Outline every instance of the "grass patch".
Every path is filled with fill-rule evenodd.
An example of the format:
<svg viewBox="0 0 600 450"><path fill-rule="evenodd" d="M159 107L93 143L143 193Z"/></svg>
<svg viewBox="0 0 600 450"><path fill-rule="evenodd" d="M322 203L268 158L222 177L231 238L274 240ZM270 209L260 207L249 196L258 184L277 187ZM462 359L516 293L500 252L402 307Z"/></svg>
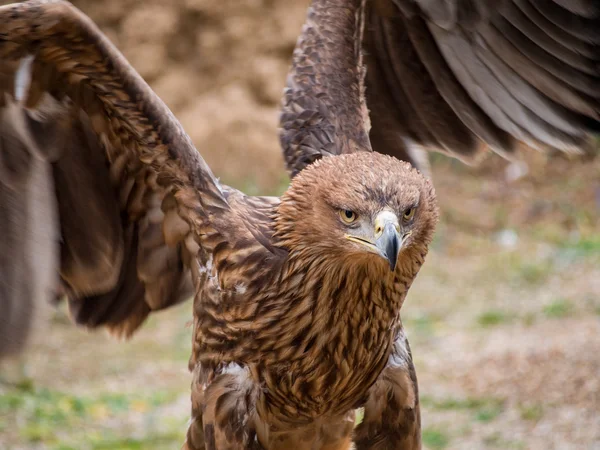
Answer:
<svg viewBox="0 0 600 450"><path fill-rule="evenodd" d="M76 448L81 446L69 447L74 443L89 442L88 448L95 450L108 448L123 449L152 448L169 448L182 443L185 424L174 424L173 429L162 433L157 433L151 422L156 419L145 413L174 401L177 395L171 392L161 391L151 392L147 395L108 393L86 396L77 396L47 389L15 389L0 394L0 418L6 428L10 418L20 425L16 431L20 439L31 444L43 443L46 448L54 450ZM134 439L127 435L132 431L124 429L125 436L119 436L110 424L119 423L121 419L136 413L141 415L141 421L147 424L143 440ZM156 446L148 444L156 441ZM176 435L177 439L170 440Z"/></svg>
<svg viewBox="0 0 600 450"><path fill-rule="evenodd" d="M519 407L519 411L521 419L528 421L533 421L537 422L542 418L544 413L542 405L538 404L533 404L529 405L522 405Z"/></svg>
<svg viewBox="0 0 600 450"><path fill-rule="evenodd" d="M450 438L447 433L439 429L428 428L422 431L422 440L425 445L430 448L436 450L440 449L444 449L448 446L450 442Z"/></svg>
<svg viewBox="0 0 600 450"><path fill-rule="evenodd" d="M562 243L562 247L569 250L573 252L578 256L596 256L600 254L600 235L592 235L573 240L568 240Z"/></svg>
<svg viewBox="0 0 600 450"><path fill-rule="evenodd" d="M513 440L508 440L502 437L502 435L498 432L486 436L483 440L486 445L487 446L505 449L519 450L527 448L524 442Z"/></svg>
<svg viewBox="0 0 600 450"><path fill-rule="evenodd" d="M547 279L552 272L553 268L551 262L547 261L537 263L526 263L520 264L517 268L518 278L522 281L529 284L538 285Z"/></svg>
<svg viewBox="0 0 600 450"><path fill-rule="evenodd" d="M179 432L172 432L161 434L150 434L149 436L142 438L128 438L122 439L116 438L102 439L101 441L91 442L91 450L112 450L116 449L123 450L161 450L165 448L174 448L174 443L177 443L177 449L183 443L184 437L184 428Z"/></svg>
<svg viewBox="0 0 600 450"><path fill-rule="evenodd" d="M121 438L104 434L98 434L86 435L85 441L86 445L85 448L91 450L161 450L167 448L179 448L184 439L183 432L169 432L165 433L149 433L145 438ZM81 450L81 445L73 446L69 444L59 444L51 448L54 450Z"/></svg>
<svg viewBox="0 0 600 450"><path fill-rule="evenodd" d="M439 410L454 410L458 409L465 410L476 410L491 404L502 404L503 400L496 398L466 398L462 399L451 397L440 399L435 399L428 396L424 396L420 399L422 404L428 407Z"/></svg>
<svg viewBox="0 0 600 450"><path fill-rule="evenodd" d="M482 422L488 422L495 419L503 412L504 406L504 401L497 398L467 398L461 399L452 397L441 399L437 399L427 396L423 396L420 401L424 406L441 411L448 410L463 410L471 413L474 420Z"/></svg>
<svg viewBox="0 0 600 450"><path fill-rule="evenodd" d="M490 327L499 325L510 322L514 319L514 315L498 310L491 310L485 312L478 316L477 321L480 326L486 327Z"/></svg>
<svg viewBox="0 0 600 450"><path fill-rule="evenodd" d="M490 422L498 417L503 411L503 407L501 403L491 403L487 404L476 411L475 416L475 420L482 422L486 422L484 423Z"/></svg>
<svg viewBox="0 0 600 450"><path fill-rule="evenodd" d="M516 287L529 286L537 286L545 282L555 271L554 260L551 258L537 258L522 250L518 251L502 252L490 256L487 264L482 265L480 269L482 276L488 277L493 274L496 283L505 281Z"/></svg>
<svg viewBox="0 0 600 450"><path fill-rule="evenodd" d="M543 307L543 311L544 315L549 318L562 318L571 315L573 311L573 304L569 300L565 299L558 299L547 305Z"/></svg>
<svg viewBox="0 0 600 450"><path fill-rule="evenodd" d="M420 314L413 317L408 317L406 320L407 326L417 333L424 335L433 335L435 331L436 325L439 319L429 314Z"/></svg>

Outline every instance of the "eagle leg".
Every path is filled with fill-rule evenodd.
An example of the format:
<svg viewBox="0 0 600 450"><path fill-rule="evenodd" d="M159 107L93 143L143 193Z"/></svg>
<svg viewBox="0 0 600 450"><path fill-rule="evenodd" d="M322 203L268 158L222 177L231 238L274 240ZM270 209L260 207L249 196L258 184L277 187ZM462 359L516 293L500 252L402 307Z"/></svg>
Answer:
<svg viewBox="0 0 600 450"><path fill-rule="evenodd" d="M408 342L401 327L397 334L392 353L385 368L374 385L369 390L364 407L364 417L361 423L356 427L354 440L356 450L421 450L421 426L417 379Z"/></svg>
<svg viewBox="0 0 600 450"><path fill-rule="evenodd" d="M216 370L205 370L198 364L193 370L192 393L192 416L188 430L186 442L181 450L258 450L262 449L257 440L254 426L255 384L247 370L236 364L232 363Z"/></svg>

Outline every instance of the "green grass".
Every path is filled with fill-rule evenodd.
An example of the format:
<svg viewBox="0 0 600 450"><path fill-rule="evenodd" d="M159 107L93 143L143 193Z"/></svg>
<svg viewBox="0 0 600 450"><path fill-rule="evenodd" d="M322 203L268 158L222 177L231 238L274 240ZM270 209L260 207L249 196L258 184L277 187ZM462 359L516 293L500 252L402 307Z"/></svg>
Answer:
<svg viewBox="0 0 600 450"><path fill-rule="evenodd" d="M516 287L535 287L544 283L556 270L554 259L549 257L545 258L537 258L522 250L515 251L507 251L491 254L487 262L480 267L479 271L481 275L487 277L493 275L495 282L504 282Z"/></svg>
<svg viewBox="0 0 600 450"><path fill-rule="evenodd" d="M439 429L429 428L425 428L422 433L422 441L427 447L435 450L444 449L449 446L450 440L449 435L445 432Z"/></svg>
<svg viewBox="0 0 600 450"><path fill-rule="evenodd" d="M477 322L480 326L484 327L488 327L495 326L510 322L514 319L514 315L503 311L497 310L491 310L483 313L477 317Z"/></svg>
<svg viewBox="0 0 600 450"><path fill-rule="evenodd" d="M503 411L503 407L501 403L491 403L482 407L476 411L475 416L475 420L482 422L490 422L497 418Z"/></svg>
<svg viewBox="0 0 600 450"><path fill-rule="evenodd" d="M549 318L562 318L571 315L573 311L573 304L569 300L565 299L558 299L547 305L543 307L543 311L544 315Z"/></svg>
<svg viewBox="0 0 600 450"><path fill-rule="evenodd" d="M184 428L179 432L172 432L161 434L150 434L141 439L131 438L122 439L116 438L104 438L100 441L91 441L91 450L158 450L166 448L177 448L183 443L184 437ZM174 444L178 445L175 447Z"/></svg>
<svg viewBox="0 0 600 450"><path fill-rule="evenodd" d="M463 399L451 397L439 399L424 395L421 399L423 405L432 409L444 411L453 410L460 410L470 412L473 419L480 422L490 422L500 415L504 409L504 402L502 399L490 397L476 398L463 398Z"/></svg>
<svg viewBox="0 0 600 450"><path fill-rule="evenodd" d="M503 438L499 432L494 432L483 439L486 446L503 449L520 450L525 449L526 445L520 441L512 440Z"/></svg>
<svg viewBox="0 0 600 450"><path fill-rule="evenodd" d="M420 315L410 316L406 318L406 323L409 328L415 332L424 335L432 335L435 333L436 325L440 320L432 314L418 314Z"/></svg>
<svg viewBox="0 0 600 450"><path fill-rule="evenodd" d="M577 256L593 256L597 257L600 253L600 235L595 234L583 237L578 239L568 240L562 242L561 247L569 250L573 252Z"/></svg>
<svg viewBox="0 0 600 450"><path fill-rule="evenodd" d="M421 396L421 403L425 406L440 410L453 410L457 409L466 410L474 410L482 408L492 404L502 404L503 400L498 398L488 397L477 398L473 397L462 398L449 397L438 399L425 395Z"/></svg>
<svg viewBox="0 0 600 450"><path fill-rule="evenodd" d="M152 422L156 422L158 417L153 417L152 410L165 405L175 400L176 394L166 391L152 391L144 395L134 394L103 393L80 396L47 389L16 389L6 392L0 393L0 428L8 428L8 418L17 418L17 422L25 424L18 430L19 439L30 444L43 443L46 448L53 450L66 450L72 448L83 448L79 445L74 446L70 443L86 442L86 447L92 450L105 449L169 448L180 445L184 438L185 424L175 420L169 427L169 419L160 419L161 425L167 425L167 429L156 429ZM116 435L106 424L123 419L133 414L138 414L147 426L142 441L134 436L127 436L128 430L123 430L125 436Z"/></svg>
<svg viewBox="0 0 600 450"><path fill-rule="evenodd" d="M553 271L553 264L549 261L537 262L539 263L529 262L521 263L517 268L517 278L522 282L534 285L539 285L547 279Z"/></svg>
<svg viewBox="0 0 600 450"><path fill-rule="evenodd" d="M81 445L59 444L55 445L51 450L80 450L83 448L93 450L161 450L167 448L179 448L184 439L183 433L173 433L156 434L150 433L145 438L118 438L105 433L101 435L95 434L86 435L85 441L86 445L83 447Z"/></svg>
<svg viewBox="0 0 600 450"><path fill-rule="evenodd" d="M537 422L543 417L544 411L542 405L538 404L530 404L526 405L522 405L519 407L520 417L524 420L529 421L533 421Z"/></svg>

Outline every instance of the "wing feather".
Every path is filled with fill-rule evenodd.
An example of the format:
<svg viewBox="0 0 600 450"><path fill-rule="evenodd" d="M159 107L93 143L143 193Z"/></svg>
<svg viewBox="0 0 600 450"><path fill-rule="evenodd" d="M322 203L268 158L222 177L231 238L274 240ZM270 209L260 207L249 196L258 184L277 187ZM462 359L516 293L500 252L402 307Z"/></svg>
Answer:
<svg viewBox="0 0 600 450"><path fill-rule="evenodd" d="M597 58L597 52L592 44L577 38L558 26L547 18L532 4L530 0L513 0L513 2L526 16L530 21L542 30L555 41L577 53L593 59Z"/></svg>
<svg viewBox="0 0 600 450"><path fill-rule="evenodd" d="M594 141L592 135L600 130L600 9L596 0L507 0L497 1L453 0L329 0L325 2L313 1L313 11L298 42L290 75L293 80L305 72L296 61L311 61L312 76L306 77L303 85L294 91L307 105L318 101L316 86L323 76L319 65L354 74L354 82L346 80L347 91L354 97L362 92L351 87L362 82L362 60L359 54L352 59L339 58L333 50L325 51L330 22L315 5L345 3L347 8L355 7L355 17L365 17L363 33L360 21L345 23L345 28L337 29L349 50L363 36L361 43L366 67L365 96L370 118L363 118L359 109L339 109L332 117L322 116L318 128L332 130L329 134L334 136L341 131L340 123L370 123L368 143L357 149L340 146L333 138L325 150L313 137L314 123L298 121L299 114L292 108L284 109L286 135L302 132L305 145L293 146L290 140L281 140L286 160L293 173L322 156L364 149L378 151L406 159L423 168L423 159L410 149L441 151L469 163L478 162L488 149L511 159L522 143L532 148L576 152L591 150ZM343 101L360 103L361 99L351 98ZM328 111L334 110L338 105L328 105ZM326 91L325 97L333 97L333 92Z"/></svg>
<svg viewBox="0 0 600 450"><path fill-rule="evenodd" d="M18 296L8 295L6 289L1 292L0 307L4 312L19 302L27 285L42 277L50 287L35 300L46 301L60 292L67 294L72 313L78 323L91 327L107 326L114 334L128 336L135 331L151 311L162 309L190 297L194 292L189 267L200 249L191 235L205 236L201 243L207 252L222 240L227 232L229 206L217 181L172 113L88 18L67 2L35 0L28 2L0 7L0 165L2 192L14 191L17 201L0 194L0 209L6 213L1 223L3 235L14 228L14 221L32 222L24 214L22 192L32 188L29 173L34 161L41 160L51 175L60 225L47 221L51 233L60 234L60 241L48 239L45 245L60 262L43 264L43 275L24 268L21 276L11 278L7 264L0 264L3 278ZM2 245L3 256L14 259L32 237L30 233L15 236ZM0 335L17 336L17 321L0 323ZM33 317L34 305L21 304L26 316Z"/></svg>
<svg viewBox="0 0 600 450"><path fill-rule="evenodd" d="M29 341L32 331L43 323L45 308L37 303L38 298L52 297L55 287L55 278L45 268L58 266L58 236L55 198L53 194L52 168L41 159L30 157L27 165L23 167L27 173L20 173L19 184L6 183L6 171L0 167L0 271L2 278L0 284L0 358L19 354ZM6 157L6 141L0 140L0 153ZM0 121L0 136L5 129L6 122Z"/></svg>
<svg viewBox="0 0 600 450"><path fill-rule="evenodd" d="M496 24L504 22L507 28L511 26L523 34L519 41L528 47L531 52L540 54L542 58L548 58L544 53L553 57L554 61L558 61L568 65L572 68L582 72L580 73L595 76L597 72L594 61L587 56L572 49L567 47L562 43L554 39L536 23L528 18L515 2L508 2L505 7L500 10L500 14L493 20ZM509 40L513 36L519 38L518 33L512 31L508 36ZM531 41L529 45L524 37ZM504 17L504 21L499 20ZM516 46L520 46L517 42Z"/></svg>
<svg viewBox="0 0 600 450"><path fill-rule="evenodd" d="M429 33L449 67L447 74L457 80L495 125L507 133L512 138L502 146L490 145L492 149L500 153L512 151L518 141L523 142L532 147L573 151L585 148L591 143L590 135L598 125L600 105L600 74L599 69L600 51L593 45L600 36L600 24L592 1L582 1L569 10L552 1L506 0L502 2L473 2L466 0L422 0L417 2L423 10L412 13L428 22ZM394 0L395 5L402 4L404 0ZM577 15L581 10L590 17ZM479 134L488 145L490 141ZM440 10L448 13L440 17ZM453 148L455 153L465 150ZM407 77L399 73L398 78Z"/></svg>
<svg viewBox="0 0 600 450"><path fill-rule="evenodd" d="M406 96L407 103L411 106L414 112L410 115L418 118L420 123L418 129L428 131L428 141L434 146L445 149L447 145L452 148L467 146L471 148L473 137L470 132L458 118L452 109L443 100L425 66L419 58L418 53L412 45L409 33L404 29L388 22L381 22L381 29L383 36L382 42L385 46L391 71L387 79L400 80L400 84ZM399 74L405 74L404 80L399 78Z"/></svg>
<svg viewBox="0 0 600 450"><path fill-rule="evenodd" d="M554 0L550 1L546 0L529 0L532 5L544 16L553 23L573 36L585 42L597 45L600 44L600 33L598 29L598 16L590 18L582 15L569 9L567 1L563 0L560 3ZM594 0L589 0L585 2L579 2L579 9L583 9L584 5L589 10L597 9L597 5L594 5Z"/></svg>
<svg viewBox="0 0 600 450"><path fill-rule="evenodd" d="M535 64L508 40L496 28L489 24L483 24L480 29L481 36L489 48L526 82L558 104L570 109L577 113L588 116L594 119L598 119L598 100L591 98L584 93L575 89L563 80L555 76L545 68Z"/></svg>
<svg viewBox="0 0 600 450"><path fill-rule="evenodd" d="M292 69L288 75L280 120L280 139L288 169L294 174L323 155L332 155L357 151L371 151L368 136L368 116L364 99L363 71L354 61L361 58L359 47L362 18L353 6L342 0L334 0L327 4L315 2L308 8L307 19L293 55ZM340 62L344 67L340 71Z"/></svg>

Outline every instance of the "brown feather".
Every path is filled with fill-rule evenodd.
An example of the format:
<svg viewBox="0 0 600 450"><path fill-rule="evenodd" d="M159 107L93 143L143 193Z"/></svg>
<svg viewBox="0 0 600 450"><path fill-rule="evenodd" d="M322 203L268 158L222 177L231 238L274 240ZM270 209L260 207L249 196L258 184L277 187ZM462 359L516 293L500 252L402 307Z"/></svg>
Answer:
<svg viewBox="0 0 600 450"><path fill-rule="evenodd" d="M342 79L346 92L358 92L366 68L366 105L370 111L370 145L361 143L360 148L398 156L424 169L425 165L412 155L410 149L441 151L467 162L479 162L488 148L506 157L512 157L520 142L536 148L573 152L589 149L593 140L591 134L600 130L600 50L600 15L594 0L562 1L504 0L494 3L469 0L338 0L313 0L312 11L326 10L329 5L354 10L354 15L366 19L362 44L365 68L360 54L349 60L338 47L327 45L331 33L341 42L346 40L346 56L363 33L349 22L345 23L345 35L336 28L344 23L345 14L332 24L324 15L320 28L315 26L316 20L309 18L297 45L281 117L283 152L292 175L318 158L346 152L343 142L333 136L351 136L354 131L343 129L343 124L366 123L359 107L335 110L358 99L356 95L333 103L329 99L337 97L335 89L322 80L337 79L331 72L355 74L353 79ZM328 115L319 111L338 111Z"/></svg>
<svg viewBox="0 0 600 450"><path fill-rule="evenodd" d="M360 150L370 151L368 116L363 94L364 88L362 67L356 61L360 56L360 40L356 40L361 30L357 25L362 21L359 9L351 2L344 0L331 0L326 2L313 2L307 14L307 20L294 52L292 67L284 94L280 124L281 128L280 137L288 168L294 175L304 167L322 156L348 153Z"/></svg>
<svg viewBox="0 0 600 450"><path fill-rule="evenodd" d="M187 269L184 265L184 249L177 240L168 247L162 234L161 201L167 191L158 184L158 178L147 164L157 164L167 169L159 173L162 183L177 179L176 191L186 184L191 191L205 186L207 205L223 203L215 180L170 112L90 21L65 1L32 1L0 8L0 60L0 80L18 80L2 82L0 97L10 100L1 112L11 120L4 120L0 140L4 143L1 159L26 174L31 163L26 159L32 152L54 161L53 174L61 226L61 264L47 264L47 270L60 272L77 321L90 327L107 326L119 334L129 335L141 324L150 310L162 309L189 297L193 292ZM180 191L178 199L187 198L187 222L202 223L189 217L190 207L199 204L196 194L184 197ZM24 67L25 56L35 54L30 74ZM142 256L157 254L168 255L167 259L138 259L141 250ZM27 277L10 282L13 287L27 282ZM205 178L201 174L202 166L207 170ZM23 90L22 99L14 88Z"/></svg>
<svg viewBox="0 0 600 450"><path fill-rule="evenodd" d="M355 431L356 450L368 449L416 450L421 448L419 395L416 376L409 345L404 333L400 331L396 337L393 350L388 363L379 380L370 388L365 406L363 419Z"/></svg>

